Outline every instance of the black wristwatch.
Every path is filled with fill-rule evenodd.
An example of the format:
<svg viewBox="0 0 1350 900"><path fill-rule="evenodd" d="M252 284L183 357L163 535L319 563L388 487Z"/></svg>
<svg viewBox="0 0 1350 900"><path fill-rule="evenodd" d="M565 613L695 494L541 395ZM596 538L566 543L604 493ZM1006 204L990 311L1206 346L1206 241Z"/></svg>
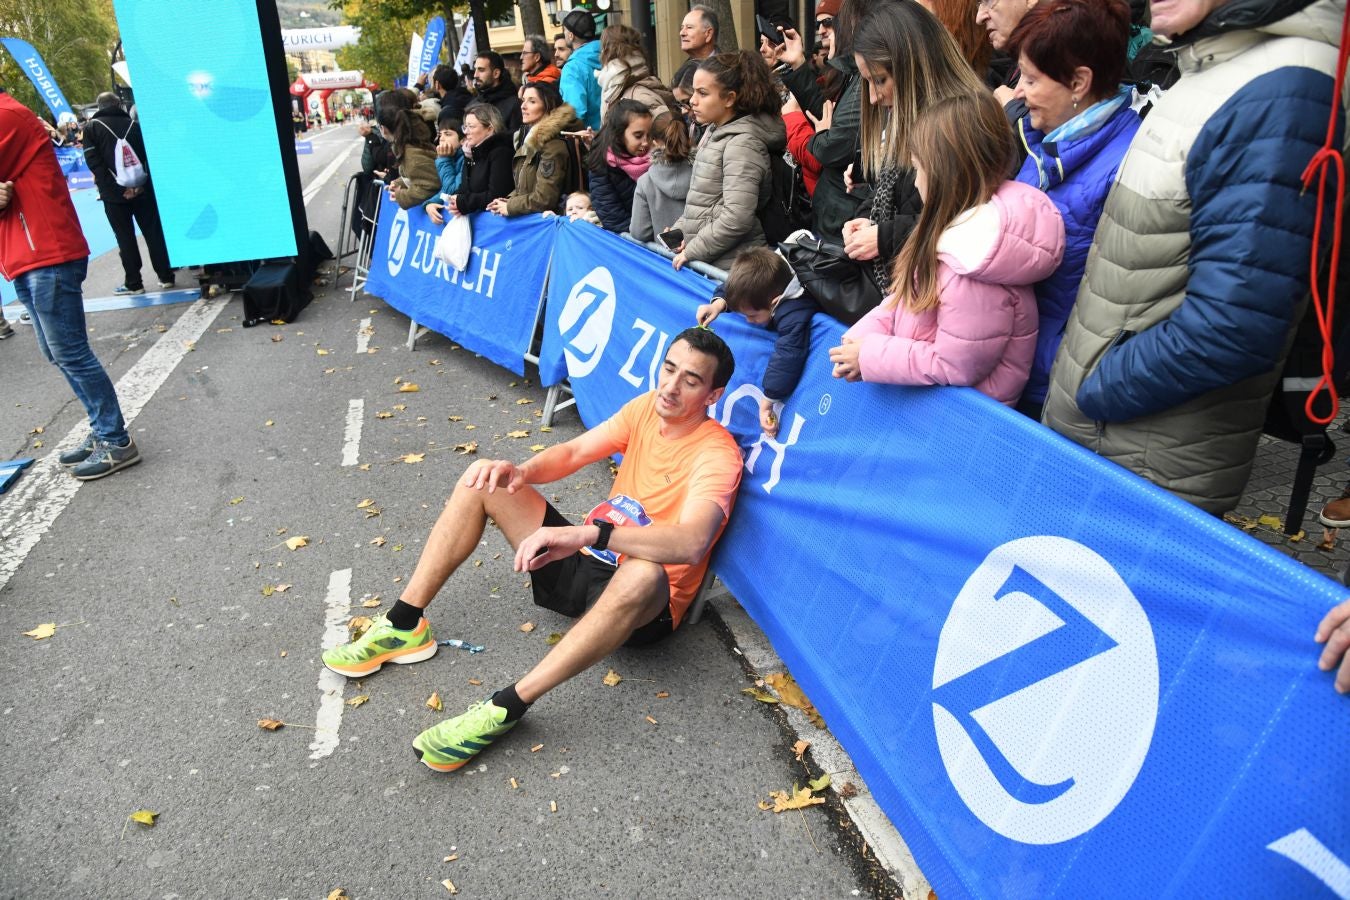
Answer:
<svg viewBox="0 0 1350 900"><path fill-rule="evenodd" d="M597 520L591 523L596 526L599 532L599 537L595 543L591 545L591 549L598 551L602 551L607 549L611 534L615 526L612 522L601 520Z"/></svg>

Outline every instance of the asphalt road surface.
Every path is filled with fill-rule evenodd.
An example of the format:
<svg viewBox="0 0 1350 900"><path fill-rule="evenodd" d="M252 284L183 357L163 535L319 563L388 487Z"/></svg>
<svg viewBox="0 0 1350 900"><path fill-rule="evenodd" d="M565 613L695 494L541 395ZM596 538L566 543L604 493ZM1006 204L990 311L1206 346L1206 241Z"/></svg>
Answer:
<svg viewBox="0 0 1350 900"><path fill-rule="evenodd" d="M850 897L877 891L834 805L775 815L756 803L809 777L771 709L740 692L751 680L715 621L704 620L652 650L623 650L539 702L519 728L460 774L438 775L416 762L409 743L420 730L521 676L570 622L533 606L504 539L490 528L474 560L451 580L430 611L436 634L487 646L481 655L447 647L431 660L347 683L327 674L318 658L326 635L341 634L347 617L390 607L466 457L452 448L476 440L479 454L525 459L531 445L560 442L581 431L574 411L563 412L551 433L539 431L540 387L430 334L410 353L403 346L408 320L377 299L334 290L328 273L314 303L291 325L244 330L240 297L89 315L90 338L122 394L145 462L104 480L79 485L40 460L83 432L84 412L57 371L41 360L26 327L0 347L0 454L40 459L0 503L0 747L5 795L0 811L0 896L30 898L322 898L340 886L352 898L446 897L448 878L462 897ZM342 187L359 162L359 139L352 125L315 136L313 154L299 157L311 225L335 244ZM605 496L609 472L597 465L544 491L565 514L580 515ZM115 251L92 262L85 297L106 297L123 278ZM62 626L45 641L22 634L43 622ZM152 828L127 819L142 808L159 814ZM291 723L274 732L257 727L263 717ZM601 682L610 667L625 679L613 688ZM434 691L445 702L444 714L425 705ZM298 535L309 545L290 551L284 541Z"/></svg>

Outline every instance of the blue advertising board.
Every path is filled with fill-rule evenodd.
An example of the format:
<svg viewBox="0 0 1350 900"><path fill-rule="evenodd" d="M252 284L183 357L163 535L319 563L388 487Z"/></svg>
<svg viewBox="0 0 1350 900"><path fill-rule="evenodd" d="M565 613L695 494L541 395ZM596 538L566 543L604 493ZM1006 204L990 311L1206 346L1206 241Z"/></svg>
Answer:
<svg viewBox="0 0 1350 900"><path fill-rule="evenodd" d="M74 119L74 114L41 54L28 42L14 37L0 37L0 45L4 46L29 79L43 100L48 106L56 123Z"/></svg>
<svg viewBox="0 0 1350 900"><path fill-rule="evenodd" d="M434 257L433 248L442 228L433 224L420 206L404 210L383 194L366 291L382 298L405 315L517 374L523 374L524 356L528 353L559 219L533 215L508 219L486 212L471 216L474 246L465 272L457 272Z"/></svg>
<svg viewBox="0 0 1350 900"><path fill-rule="evenodd" d="M759 435L756 412L770 335L726 314L713 325L737 354L736 376L710 413L728 426L746 451L744 478L732 520L712 559L715 570L764 631L851 756L877 801L904 837L940 897L1349 897L1350 883L1350 703L1316 667L1315 626L1345 589L971 389L850 384L833 379L826 351L840 341L842 326L817 315L806 374L784 408L776 440ZM569 376L585 424L595 424L652 384L662 350L710 293L651 253L586 226L571 223L559 231L550 284L542 365Z"/></svg>

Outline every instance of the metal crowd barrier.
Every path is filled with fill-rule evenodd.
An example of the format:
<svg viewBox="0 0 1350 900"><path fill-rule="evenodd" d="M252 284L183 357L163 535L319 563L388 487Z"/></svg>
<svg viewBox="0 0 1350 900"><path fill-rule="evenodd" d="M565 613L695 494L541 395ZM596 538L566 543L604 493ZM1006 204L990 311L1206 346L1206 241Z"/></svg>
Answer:
<svg viewBox="0 0 1350 900"><path fill-rule="evenodd" d="M368 277L372 249L381 205L378 196L384 185L381 179L372 179L366 190L373 198L368 207L371 211L369 215L364 211L360 212L361 228L359 232L353 228L349 213L361 209L361 181L364 174L357 172L350 177L345 188L340 215L339 229L335 252L338 274L333 281L336 288L342 275L341 268L344 259L349 256L356 256L351 265L352 281L349 291L349 299L354 303L358 291L362 289Z"/></svg>

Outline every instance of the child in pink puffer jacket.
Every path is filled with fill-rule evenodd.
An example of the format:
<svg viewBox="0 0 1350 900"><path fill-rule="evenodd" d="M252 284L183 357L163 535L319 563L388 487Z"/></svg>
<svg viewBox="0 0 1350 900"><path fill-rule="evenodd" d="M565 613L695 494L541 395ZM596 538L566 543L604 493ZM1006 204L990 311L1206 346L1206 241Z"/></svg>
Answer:
<svg viewBox="0 0 1350 900"><path fill-rule="evenodd" d="M911 155L918 189L924 203L922 215L896 260L890 296L851 328L830 352L835 378L907 385L945 384L970 386L1011 407L1016 404L1028 379L1037 341L1037 306L1032 286L1058 268L1065 247L1064 224L1054 204L1040 191L1007 179L1014 162L1012 138L1005 115L989 94L975 94L938 101L921 114L913 127Z"/></svg>

